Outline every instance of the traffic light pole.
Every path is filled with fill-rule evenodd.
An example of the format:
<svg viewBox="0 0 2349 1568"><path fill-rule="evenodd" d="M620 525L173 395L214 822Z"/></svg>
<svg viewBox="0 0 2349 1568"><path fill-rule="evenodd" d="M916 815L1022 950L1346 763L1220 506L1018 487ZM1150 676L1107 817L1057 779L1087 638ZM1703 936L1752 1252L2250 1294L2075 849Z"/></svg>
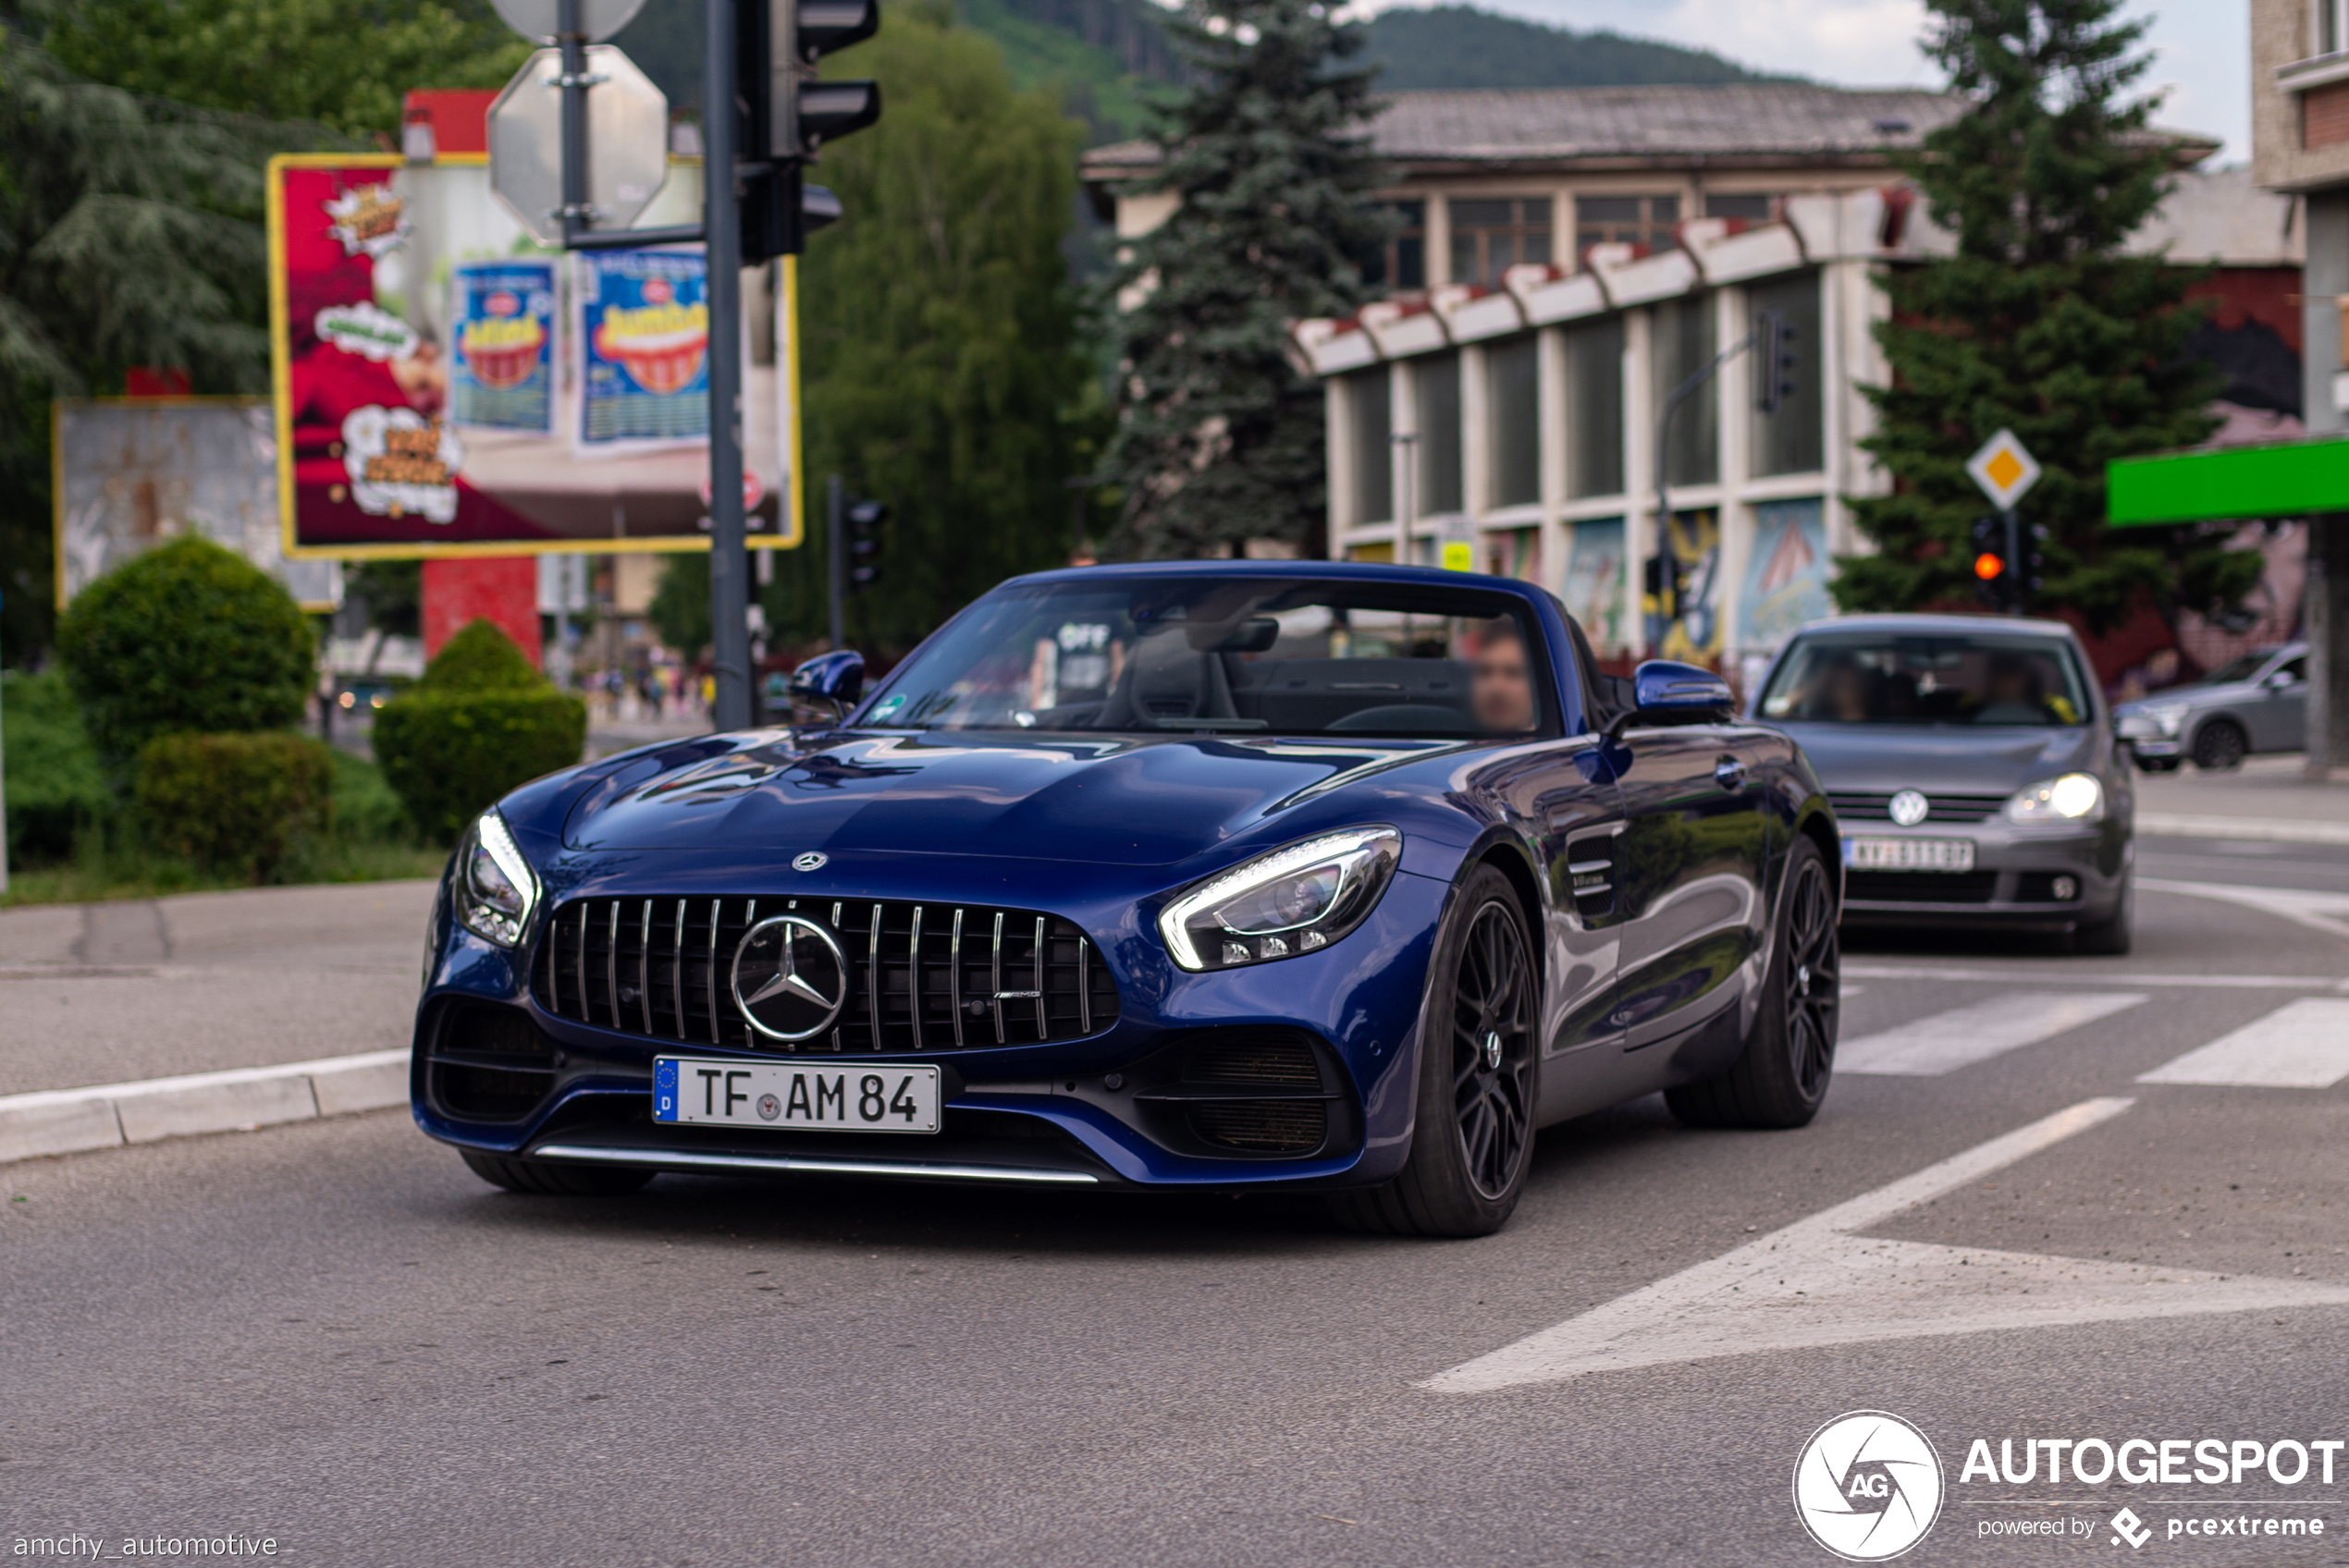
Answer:
<svg viewBox="0 0 2349 1568"><path fill-rule="evenodd" d="M2024 610L2023 599L2027 590L2022 572L2021 533L2017 511L2010 506L2002 509L2000 515L2004 533L2008 582L2004 613L2011 617L2021 617Z"/></svg>
<svg viewBox="0 0 2349 1568"><path fill-rule="evenodd" d="M844 646L844 600L846 589L846 570L845 507L842 482L839 474L830 476L828 487L830 649L836 651Z"/></svg>
<svg viewBox="0 0 2349 1568"><path fill-rule="evenodd" d="M1661 565L1659 599L1669 596L1670 604L1658 606L1667 637L1670 625L1679 619L1679 578L1666 478L1666 459L1670 424L1683 403L1710 382L1722 367L1755 343L1760 333L1757 327L1716 355L1709 362L1689 375L1669 393L1658 416L1654 449L1654 473L1656 504L1657 557ZM1661 649L1648 649L1651 655Z"/></svg>
<svg viewBox="0 0 2349 1568"><path fill-rule="evenodd" d="M752 722L752 682L742 446L741 271L740 215L737 193L735 0L707 0L703 129L707 322L707 367L710 404L710 583L716 729L746 729Z"/></svg>

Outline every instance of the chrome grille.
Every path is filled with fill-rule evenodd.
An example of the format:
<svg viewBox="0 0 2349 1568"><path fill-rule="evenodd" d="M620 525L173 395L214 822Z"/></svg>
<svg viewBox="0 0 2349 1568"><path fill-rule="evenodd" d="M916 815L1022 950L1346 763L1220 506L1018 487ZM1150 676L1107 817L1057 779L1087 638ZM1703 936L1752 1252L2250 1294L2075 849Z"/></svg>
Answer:
<svg viewBox="0 0 2349 1568"><path fill-rule="evenodd" d="M532 970L535 999L550 1015L663 1041L769 1050L853 1052L939 1051L1077 1039L1107 1029L1120 1014L1116 986L1088 938L1069 921L1029 911L894 900L662 897L576 899L555 909L540 937ZM846 1000L832 1030L793 1048L753 1035L732 998L731 970L735 946L758 920L790 911L827 924L850 962Z"/></svg>
<svg viewBox="0 0 2349 1568"><path fill-rule="evenodd" d="M1981 823L1998 814L2009 798L2003 795L1958 795L1925 791L1929 811L1925 825ZM1892 792L1830 792L1828 799L1839 819L1847 822L1889 822Z"/></svg>

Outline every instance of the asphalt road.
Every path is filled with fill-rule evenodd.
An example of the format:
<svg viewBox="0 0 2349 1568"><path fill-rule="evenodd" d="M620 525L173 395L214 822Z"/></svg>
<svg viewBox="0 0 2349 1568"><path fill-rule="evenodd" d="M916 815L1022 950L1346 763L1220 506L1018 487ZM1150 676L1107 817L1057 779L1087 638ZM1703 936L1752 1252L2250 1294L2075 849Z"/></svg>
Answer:
<svg viewBox="0 0 2349 1568"><path fill-rule="evenodd" d="M290 1564L1327 1564L1830 1563L1799 1522L1789 1483L1813 1430L1854 1409L1897 1413L1932 1439L1948 1481L1938 1522L1904 1562L2039 1562L2058 1553L2201 1563L2349 1563L2349 1450L2322 1480L2126 1485L1960 1478L1973 1439L2349 1439L2349 1080L2320 1088L2137 1081L2217 1041L2235 1044L2171 1076L2308 1075L2349 1041L2349 928L2324 895L2349 896L2349 856L2280 855L2147 842L2137 950L2125 960L2055 957L2040 940L1872 939L1849 953L1846 1066L1819 1121L1798 1133L1689 1133L1647 1100L1545 1133L1527 1198L1504 1234L1462 1243L1347 1235L1294 1200L1138 1198L666 1178L621 1201L535 1200L491 1192L394 1113L0 1167L0 1554L22 1539L265 1536ZM2168 1535L2218 1515L2325 1522L2323 1537ZM2275 904L2163 890L2179 880L2275 890ZM2154 1532L2141 1551L2117 1545L2109 1522L2124 1504ZM2065 1538L1985 1534L1998 1522L2053 1521Z"/></svg>

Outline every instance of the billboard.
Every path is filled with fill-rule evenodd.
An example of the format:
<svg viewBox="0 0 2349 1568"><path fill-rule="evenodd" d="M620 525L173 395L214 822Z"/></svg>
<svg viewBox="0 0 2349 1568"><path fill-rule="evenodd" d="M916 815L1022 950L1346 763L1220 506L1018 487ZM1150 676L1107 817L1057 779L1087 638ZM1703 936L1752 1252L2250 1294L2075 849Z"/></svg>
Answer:
<svg viewBox="0 0 2349 1568"><path fill-rule="evenodd" d="M114 567L171 537L193 532L240 554L278 579L305 609L320 614L338 607L343 594L340 567L334 559L288 559L282 549L276 441L270 401L255 397L55 399L52 435L55 604L62 609L81 589Z"/></svg>
<svg viewBox="0 0 2349 1568"><path fill-rule="evenodd" d="M277 464L283 552L289 557L405 557L706 549L708 417L707 274L698 246L560 253L537 246L491 194L485 160L461 154L417 163L380 154L299 154L272 159L267 184ZM751 545L784 548L798 543L798 507L789 504L791 354L770 291L745 288L744 435ZM698 162L681 161L642 220L647 225L692 222L700 211Z"/></svg>

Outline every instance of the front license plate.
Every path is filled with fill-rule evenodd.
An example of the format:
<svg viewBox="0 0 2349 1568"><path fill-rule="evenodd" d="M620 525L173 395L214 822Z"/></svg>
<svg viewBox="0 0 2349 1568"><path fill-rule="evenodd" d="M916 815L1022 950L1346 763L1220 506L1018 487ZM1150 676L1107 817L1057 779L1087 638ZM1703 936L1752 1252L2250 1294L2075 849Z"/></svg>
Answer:
<svg viewBox="0 0 2349 1568"><path fill-rule="evenodd" d="M900 1065L853 1066L805 1063L764 1063L663 1056L656 1059L652 1110L657 1122L852 1132L936 1133L940 1129L941 1073L936 1067Z"/></svg>
<svg viewBox="0 0 2349 1568"><path fill-rule="evenodd" d="M1848 837L1843 839L1844 862L1848 868L1862 870L1898 870L1940 872L1970 872L1974 866L1974 844L1972 840L1956 839Z"/></svg>

